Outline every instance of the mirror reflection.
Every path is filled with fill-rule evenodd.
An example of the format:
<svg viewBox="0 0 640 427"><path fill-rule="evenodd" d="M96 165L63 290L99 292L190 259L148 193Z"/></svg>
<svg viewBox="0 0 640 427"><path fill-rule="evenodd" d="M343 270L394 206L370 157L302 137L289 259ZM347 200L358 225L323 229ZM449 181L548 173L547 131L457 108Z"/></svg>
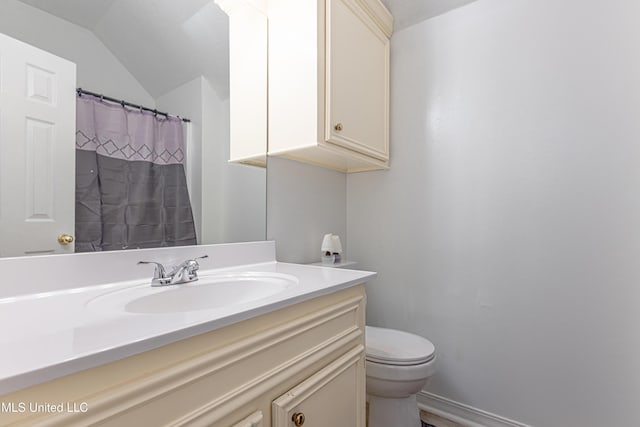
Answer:
<svg viewBox="0 0 640 427"><path fill-rule="evenodd" d="M212 0L135 0L5 0L0 7L0 226L0 257L168 246L265 240L266 176L264 168L229 163L229 97L228 18Z"/></svg>

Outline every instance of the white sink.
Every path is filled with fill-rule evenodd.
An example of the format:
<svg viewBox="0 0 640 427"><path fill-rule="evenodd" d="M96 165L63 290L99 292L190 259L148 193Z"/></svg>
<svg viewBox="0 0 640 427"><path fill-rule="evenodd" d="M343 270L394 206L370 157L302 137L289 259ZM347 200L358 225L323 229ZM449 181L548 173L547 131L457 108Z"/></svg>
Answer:
<svg viewBox="0 0 640 427"><path fill-rule="evenodd" d="M149 282L135 285L102 294L88 301L85 305L90 309L96 309L102 311L147 314L179 313L186 312L217 309L245 303L260 300L285 291L298 283L298 279L294 276L286 274L257 272L246 272L205 276L201 276L197 281L186 284L175 285L160 287L151 287Z"/></svg>

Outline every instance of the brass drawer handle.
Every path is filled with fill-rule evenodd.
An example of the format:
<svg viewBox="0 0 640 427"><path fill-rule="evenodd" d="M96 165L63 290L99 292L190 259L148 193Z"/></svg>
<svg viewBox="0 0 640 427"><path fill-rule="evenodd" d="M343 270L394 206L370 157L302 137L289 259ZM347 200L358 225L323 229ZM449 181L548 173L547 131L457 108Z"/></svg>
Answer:
<svg viewBox="0 0 640 427"><path fill-rule="evenodd" d="M334 127L335 130L338 131L342 131L343 129L343 124L341 123L337 123Z"/></svg>
<svg viewBox="0 0 640 427"><path fill-rule="evenodd" d="M293 422L296 427L299 427L303 425L305 421L305 415L302 413L301 412L293 414L292 419Z"/></svg>

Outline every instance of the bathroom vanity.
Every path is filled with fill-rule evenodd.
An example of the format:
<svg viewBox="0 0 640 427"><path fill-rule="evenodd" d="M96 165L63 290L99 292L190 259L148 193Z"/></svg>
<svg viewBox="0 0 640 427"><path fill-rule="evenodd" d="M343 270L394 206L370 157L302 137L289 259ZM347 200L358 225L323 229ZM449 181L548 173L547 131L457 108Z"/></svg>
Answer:
<svg viewBox="0 0 640 427"><path fill-rule="evenodd" d="M3 350L0 372L0 398L3 424L57 426L189 425L216 426L365 426L364 322L365 295L363 283L375 273L276 263L273 242L136 251L134 258L143 255L164 262L208 253L209 258L202 261L199 281L173 289L147 290L145 279L94 283L111 261L113 267L127 262L136 265L131 253L121 252L70 257L64 256L30 259L42 267L34 270L34 281L55 262L61 269L77 262L88 264L103 256L94 274L85 277L92 285L82 287L47 284L61 289L46 289L38 294L0 295L0 320L6 325L12 315L17 329L23 321L25 336L11 332L0 339ZM26 313L24 308L31 304L39 313ZM34 317L40 321L39 333L34 327ZM140 275L139 267L127 271ZM1 262L25 262L18 258ZM255 293L263 285L268 291ZM211 309L202 302L211 301Z"/></svg>

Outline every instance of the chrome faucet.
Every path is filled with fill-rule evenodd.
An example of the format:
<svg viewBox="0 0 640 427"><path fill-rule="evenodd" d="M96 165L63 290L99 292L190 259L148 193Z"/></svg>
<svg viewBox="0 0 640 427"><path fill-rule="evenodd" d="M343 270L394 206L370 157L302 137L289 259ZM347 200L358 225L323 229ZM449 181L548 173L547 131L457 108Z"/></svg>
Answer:
<svg viewBox="0 0 640 427"><path fill-rule="evenodd" d="M154 264L155 266L154 275L151 282L151 286L155 287L181 284L191 282L198 280L197 272L199 269L199 265L196 259L201 259L208 258L208 254L203 256L184 261L176 266L172 268L171 272L167 274L165 268L161 263L150 261L140 261L136 264Z"/></svg>
<svg viewBox="0 0 640 427"><path fill-rule="evenodd" d="M155 264L154 275L151 282L151 286L163 286L170 285L171 279L170 277L167 277L165 268L161 263L150 261L140 261L136 264Z"/></svg>

